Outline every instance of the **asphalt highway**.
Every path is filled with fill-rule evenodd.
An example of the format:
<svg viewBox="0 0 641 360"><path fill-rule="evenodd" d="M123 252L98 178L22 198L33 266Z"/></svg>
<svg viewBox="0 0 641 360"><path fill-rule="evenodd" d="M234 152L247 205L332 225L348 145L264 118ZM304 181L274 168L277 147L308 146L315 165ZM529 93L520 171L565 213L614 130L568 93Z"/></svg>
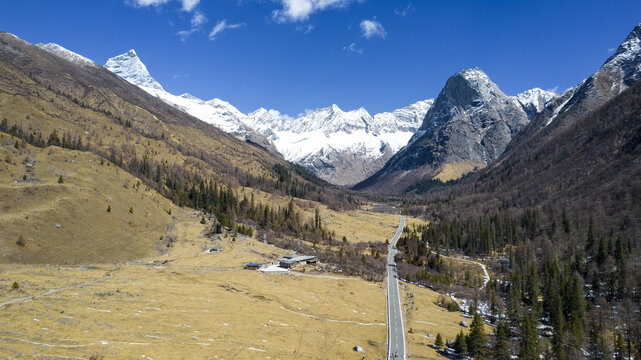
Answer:
<svg viewBox="0 0 641 360"><path fill-rule="evenodd" d="M396 243L401 235L405 222L405 217L401 215L400 224L393 238L391 239L388 251L387 270L388 295L387 299L388 321L388 346L387 359L405 359L405 342L401 303L398 288L398 279L394 257L396 253Z"/></svg>

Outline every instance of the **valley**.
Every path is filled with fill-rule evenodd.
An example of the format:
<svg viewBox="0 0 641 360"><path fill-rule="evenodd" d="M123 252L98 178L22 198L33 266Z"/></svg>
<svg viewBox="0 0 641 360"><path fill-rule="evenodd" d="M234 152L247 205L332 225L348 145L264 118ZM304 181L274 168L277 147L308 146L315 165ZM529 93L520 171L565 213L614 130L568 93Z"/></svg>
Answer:
<svg viewBox="0 0 641 360"><path fill-rule="evenodd" d="M236 4L228 19L207 18L218 5L194 0L136 1L85 6L112 6L131 15L166 17L177 43L146 40L158 35L152 31L129 31L126 39L91 48L90 57L54 43L34 44L8 32L0 32L0 356L11 359L523 359L636 359L641 355L641 23L636 22L624 40L620 34L599 68L594 52L585 54L594 67L579 78L541 61L541 66L572 85L543 90L544 71L527 81L512 50L502 61L497 52L479 62L488 72L461 59L485 55L494 44L479 42L464 57L453 44L461 44L460 33L445 34L450 65L431 55L415 63L416 42L398 54L391 46L372 58L368 52L397 42L395 26L420 26L409 20L413 11L425 13L421 3L387 11L398 20L375 16L344 26L361 37L316 59L310 56L329 30L308 22L314 13L327 11L350 17L355 8L374 6L368 2L282 1ZM287 46L297 44L307 50L281 48L265 40L248 58L242 45L264 35L255 28L280 29L293 26ZM250 7L264 23L232 20L232 14L246 14ZM238 107L217 97L196 96L227 89ZM293 117L267 104L282 104L291 110L292 103L304 110ZM269 91L257 92L269 79L279 101ZM512 35L502 31L490 37L500 43ZM323 107L309 106L310 93L318 96ZM201 61L204 54L216 54L204 68ZM414 74L399 83L406 66ZM544 40L557 45L562 33ZM441 63L437 78L434 73L430 63ZM372 72L369 62L386 61ZM269 69L257 77L253 66ZM204 34L210 47L196 43ZM216 20L208 35L203 25ZM534 37L529 46L545 46ZM243 41L226 41L234 33ZM413 76L426 81L417 88ZM371 113L359 101L379 110Z"/></svg>

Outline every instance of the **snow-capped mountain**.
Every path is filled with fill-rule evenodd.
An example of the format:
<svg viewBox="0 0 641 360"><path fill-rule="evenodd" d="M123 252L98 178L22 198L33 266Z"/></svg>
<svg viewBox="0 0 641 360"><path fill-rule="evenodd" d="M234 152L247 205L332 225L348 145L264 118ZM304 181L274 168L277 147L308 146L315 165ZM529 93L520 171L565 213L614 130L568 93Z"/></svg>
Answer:
<svg viewBox="0 0 641 360"><path fill-rule="evenodd" d="M530 120L532 119L545 108L545 106L558 97L559 95L553 92L547 91L539 88L535 88L523 92L519 94L515 97L519 102L528 116Z"/></svg>
<svg viewBox="0 0 641 360"><path fill-rule="evenodd" d="M99 64L83 56L69 50L55 43L42 44L43 43L35 45L46 51L62 58L66 60L79 65L96 67L100 67Z"/></svg>
<svg viewBox="0 0 641 360"><path fill-rule="evenodd" d="M342 185L354 184L377 171L396 151L406 144L409 139L420 125L422 119L434 100L430 99L416 103L389 113L376 114L373 118L363 107L352 111L344 111L335 105L310 112L295 119L282 114L275 110L260 109L248 115L248 125L272 141L287 160L298 163L328 181Z"/></svg>
<svg viewBox="0 0 641 360"><path fill-rule="evenodd" d="M245 125L246 115L227 102L216 98L206 101L200 99L189 94L175 95L168 92L152 77L134 50L132 49L126 53L109 59L104 67L120 77L139 87L147 92L201 120L213 125L226 132L258 145L274 153L278 153L272 142Z"/></svg>

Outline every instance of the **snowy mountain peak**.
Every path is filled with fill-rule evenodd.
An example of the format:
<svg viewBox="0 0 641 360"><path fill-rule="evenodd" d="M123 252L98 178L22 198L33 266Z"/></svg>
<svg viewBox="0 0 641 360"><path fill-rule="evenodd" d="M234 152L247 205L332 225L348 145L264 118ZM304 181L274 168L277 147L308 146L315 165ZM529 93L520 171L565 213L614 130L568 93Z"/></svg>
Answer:
<svg viewBox="0 0 641 360"><path fill-rule="evenodd" d="M477 67L473 68L467 68L462 70L458 73L453 76L461 76L466 79L470 81L476 81L489 82L490 80L488 76L484 73L484 71Z"/></svg>
<svg viewBox="0 0 641 360"><path fill-rule="evenodd" d="M148 88L159 90L163 90L162 86L150 75L146 67L138 57L134 49L132 49L125 53L109 59L104 67L120 77L139 87Z"/></svg>
<svg viewBox="0 0 641 360"><path fill-rule="evenodd" d="M558 94L538 88L534 88L523 92L514 97L521 105L528 116L530 120L545 108L546 105L559 96Z"/></svg>
<svg viewBox="0 0 641 360"><path fill-rule="evenodd" d="M42 44L43 43L35 45L48 52L78 65L86 66L99 67L99 64L83 56L69 50L55 43Z"/></svg>
<svg viewBox="0 0 641 360"><path fill-rule="evenodd" d="M619 46L617 50L605 63L600 71L620 75L624 86L619 90L621 91L625 88L631 86L637 81L641 79L641 23L639 23L631 32L623 43ZM614 83L615 86L620 84Z"/></svg>

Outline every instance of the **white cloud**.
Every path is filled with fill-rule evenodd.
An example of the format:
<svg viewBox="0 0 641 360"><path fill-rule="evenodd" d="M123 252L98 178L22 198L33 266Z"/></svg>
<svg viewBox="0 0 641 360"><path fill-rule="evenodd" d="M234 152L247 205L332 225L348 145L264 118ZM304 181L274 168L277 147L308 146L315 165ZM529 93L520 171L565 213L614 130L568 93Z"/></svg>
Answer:
<svg viewBox="0 0 641 360"><path fill-rule="evenodd" d="M203 25L209 20L200 11L196 11L193 16L191 20L191 29L178 31L176 34L183 42L187 40L192 34L201 30Z"/></svg>
<svg viewBox="0 0 641 360"><path fill-rule="evenodd" d="M363 37L369 39L375 36L378 36L385 39L387 34L381 23L375 19L369 20L362 20L360 24L361 29Z"/></svg>
<svg viewBox="0 0 641 360"><path fill-rule="evenodd" d="M202 25L206 23L208 21L204 14L197 10L191 20L191 24L192 28L198 28Z"/></svg>
<svg viewBox="0 0 641 360"><path fill-rule="evenodd" d="M180 40L184 42L196 31L193 29L189 29L191 30L182 30L177 32L176 34L180 39Z"/></svg>
<svg viewBox="0 0 641 360"><path fill-rule="evenodd" d="M199 4L200 0L181 0L182 4L182 9L185 11L190 12L194 10L198 4Z"/></svg>
<svg viewBox="0 0 641 360"><path fill-rule="evenodd" d="M558 85L554 86L553 88L549 89L546 90L546 91L554 93L558 93L559 87Z"/></svg>
<svg viewBox="0 0 641 360"><path fill-rule="evenodd" d="M171 0L126 0L126 2L138 7L158 6L163 5L169 2ZM180 0L182 7L182 11L190 12L194 10L197 6L201 0Z"/></svg>
<svg viewBox="0 0 641 360"><path fill-rule="evenodd" d="M363 53L362 49L355 44L356 43L351 43L351 44L347 46L343 46L343 50L349 52L356 53L362 55Z"/></svg>
<svg viewBox="0 0 641 360"><path fill-rule="evenodd" d="M215 40L217 35L222 33L228 29L234 29L242 27L246 25L245 23L229 24L227 24L227 20L225 19L220 21L216 24L212 30L209 35L209 39L213 41L214 40Z"/></svg>
<svg viewBox="0 0 641 360"><path fill-rule="evenodd" d="M315 27L315 26L310 24L307 24L305 25L298 26L297 25L296 30L304 33L307 34L312 31Z"/></svg>
<svg viewBox="0 0 641 360"><path fill-rule="evenodd" d="M129 2L135 6L142 7L153 6L157 6L162 5L168 2L170 0L132 0Z"/></svg>
<svg viewBox="0 0 641 360"><path fill-rule="evenodd" d="M607 52L610 53L614 53L616 49L614 48L609 48Z"/></svg>
<svg viewBox="0 0 641 360"><path fill-rule="evenodd" d="M402 16L404 17L414 10L414 7L411 2L406 6L406 7L401 10L400 10L396 8L395 9L394 11L396 15Z"/></svg>
<svg viewBox="0 0 641 360"><path fill-rule="evenodd" d="M272 15L275 20L280 23L306 21L313 13L330 8L339 8L346 7L353 2L360 2L364 0L278 0L282 5L282 9L273 11Z"/></svg>

